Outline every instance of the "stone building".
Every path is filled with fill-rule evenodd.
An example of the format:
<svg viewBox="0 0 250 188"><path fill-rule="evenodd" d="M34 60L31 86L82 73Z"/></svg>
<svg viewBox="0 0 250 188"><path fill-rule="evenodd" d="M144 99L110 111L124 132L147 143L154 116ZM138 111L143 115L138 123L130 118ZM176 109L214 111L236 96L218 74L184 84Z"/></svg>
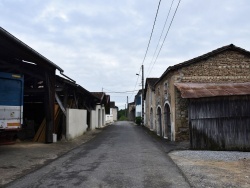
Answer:
<svg viewBox="0 0 250 188"><path fill-rule="evenodd" d="M144 96L145 104L145 118L144 125L150 129L152 131L153 131L157 132L156 122L155 115L156 111L155 100L155 93L154 84L157 82L158 78L147 78L146 80Z"/></svg>
<svg viewBox="0 0 250 188"><path fill-rule="evenodd" d="M146 112L148 122L156 121L156 131L158 135L173 141L190 140L190 133L189 124L190 124L188 111L190 99L195 98L209 98L208 103L211 98L218 100L222 100L215 97L224 96L224 97L249 95L250 93L245 85L250 81L250 52L249 52L232 44L217 49L201 56L195 58L173 66L168 67L166 70L153 86L155 97L155 107L152 108L155 112L152 117L149 112ZM235 90L230 93L226 91L229 83L234 83L233 87L244 87L240 90ZM153 105L150 102L150 92L147 90L145 98L146 102L146 105ZM206 89L212 84L214 89ZM196 93L196 87L201 90ZM150 84L146 84L148 89ZM199 109L196 113L199 115ZM190 84L193 86L191 89ZM146 107L147 110L150 107Z"/></svg>

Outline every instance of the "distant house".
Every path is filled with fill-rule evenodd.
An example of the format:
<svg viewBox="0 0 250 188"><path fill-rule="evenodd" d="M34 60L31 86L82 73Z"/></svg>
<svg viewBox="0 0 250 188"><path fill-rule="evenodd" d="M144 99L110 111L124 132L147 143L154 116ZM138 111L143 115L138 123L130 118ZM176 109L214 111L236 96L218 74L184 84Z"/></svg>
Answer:
<svg viewBox="0 0 250 188"><path fill-rule="evenodd" d="M108 115L110 112L110 96L105 94L104 92L91 92L92 94L93 95L99 99L98 103L97 103L95 111L96 111L96 115L97 119L96 117L97 122L95 124L97 129L98 128L105 126L106 122L105 118L107 113Z"/></svg>
<svg viewBox="0 0 250 188"><path fill-rule="evenodd" d="M134 104L135 102L135 117L142 117L142 90L139 90L135 97Z"/></svg>
<svg viewBox="0 0 250 188"><path fill-rule="evenodd" d="M118 119L118 108L119 107L115 106L115 102L112 102L110 105L110 114L114 115L113 116L113 121L117 121Z"/></svg>
<svg viewBox="0 0 250 188"><path fill-rule="evenodd" d="M135 121L135 102L132 102L128 104L128 120L131 121Z"/></svg>
<svg viewBox="0 0 250 188"><path fill-rule="evenodd" d="M220 48L195 58L173 66L168 67L154 85L155 99L155 109L156 113L151 118L150 113L146 113L149 122L156 120L156 133L160 136L173 141L190 140L190 148L198 149L233 150L231 149L244 150L250 150L250 113L249 115L250 107L250 52L231 44ZM145 97L146 101L146 105L151 103L147 92Z"/></svg>

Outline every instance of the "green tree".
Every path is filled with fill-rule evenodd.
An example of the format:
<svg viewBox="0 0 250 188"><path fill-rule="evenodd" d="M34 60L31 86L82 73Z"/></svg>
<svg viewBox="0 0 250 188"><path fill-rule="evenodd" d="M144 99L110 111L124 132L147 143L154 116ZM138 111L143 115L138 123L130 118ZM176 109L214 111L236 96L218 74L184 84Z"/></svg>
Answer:
<svg viewBox="0 0 250 188"><path fill-rule="evenodd" d="M127 119L126 115L125 117L126 113L125 109L122 109L118 111L118 120L122 121L127 120Z"/></svg>

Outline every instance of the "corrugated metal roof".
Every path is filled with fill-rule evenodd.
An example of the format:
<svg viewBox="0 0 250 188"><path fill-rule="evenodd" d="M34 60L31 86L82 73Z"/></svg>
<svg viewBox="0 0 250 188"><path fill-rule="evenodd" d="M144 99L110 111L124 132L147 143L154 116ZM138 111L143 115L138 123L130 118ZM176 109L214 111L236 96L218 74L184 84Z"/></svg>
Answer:
<svg viewBox="0 0 250 188"><path fill-rule="evenodd" d="M1 27L0 26L0 31L1 45L0 43L1 49L1 53L5 54L5 55L10 53L13 57L18 58L20 58L20 60L24 60L33 62L34 63L45 63L57 69L61 72L64 72L63 69L36 51L20 40ZM4 43L4 39L8 39L5 41Z"/></svg>
<svg viewBox="0 0 250 188"><path fill-rule="evenodd" d="M250 95L250 82L245 82L247 83L176 83L174 84L178 89L181 93L181 97L184 98L199 98L210 97L223 96L242 95Z"/></svg>

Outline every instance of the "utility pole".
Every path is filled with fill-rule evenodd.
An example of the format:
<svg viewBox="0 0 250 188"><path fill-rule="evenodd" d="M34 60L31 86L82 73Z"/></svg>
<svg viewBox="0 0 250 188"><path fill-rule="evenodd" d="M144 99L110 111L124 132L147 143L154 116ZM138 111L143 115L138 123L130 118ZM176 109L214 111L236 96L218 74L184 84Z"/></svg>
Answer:
<svg viewBox="0 0 250 188"><path fill-rule="evenodd" d="M127 97L127 119L129 117L129 113L128 102L128 95Z"/></svg>
<svg viewBox="0 0 250 188"><path fill-rule="evenodd" d="M144 94L144 66L142 63L142 125L144 125L144 98L143 100Z"/></svg>
<svg viewBox="0 0 250 188"><path fill-rule="evenodd" d="M125 118L126 116L126 103L125 105Z"/></svg>

